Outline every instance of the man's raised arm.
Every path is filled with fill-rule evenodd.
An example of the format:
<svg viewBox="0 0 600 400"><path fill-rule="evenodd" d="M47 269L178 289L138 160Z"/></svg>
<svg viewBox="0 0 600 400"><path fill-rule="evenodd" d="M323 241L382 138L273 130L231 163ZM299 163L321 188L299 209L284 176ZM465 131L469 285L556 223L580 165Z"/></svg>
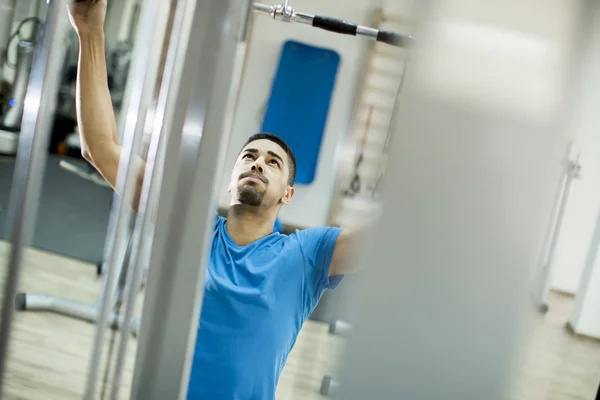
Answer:
<svg viewBox="0 0 600 400"><path fill-rule="evenodd" d="M119 142L114 112L109 91L105 50L105 39L103 27L106 14L106 0L85 0L69 5L69 15L71 23L79 38L79 51L78 70L76 88L76 103L77 117L83 157L92 164L111 186L116 189L117 177L122 147ZM135 163L136 185L132 203L133 209L138 210L145 168L145 161L135 154L130 161Z"/></svg>

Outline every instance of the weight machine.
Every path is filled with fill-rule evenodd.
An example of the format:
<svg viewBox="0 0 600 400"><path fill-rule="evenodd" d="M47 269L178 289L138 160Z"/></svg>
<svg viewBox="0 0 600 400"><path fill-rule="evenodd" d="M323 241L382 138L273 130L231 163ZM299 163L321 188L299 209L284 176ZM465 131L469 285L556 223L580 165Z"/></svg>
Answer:
<svg viewBox="0 0 600 400"><path fill-rule="evenodd" d="M14 77L6 97L6 101L0 109L0 154L7 155L12 155L16 154L19 133L24 110L24 105L33 59L34 49L36 45L39 27L42 22L41 17L44 7L43 2L32 1L28 4L20 5L20 11L26 11L28 16L19 23L16 29L12 32L13 19L17 5L17 0L3 0L0 5L0 61L1 81L4 77L5 68L10 68L14 70ZM16 59L11 62L10 55L11 44L16 46Z"/></svg>
<svg viewBox="0 0 600 400"><path fill-rule="evenodd" d="M18 293L15 298L15 308L20 311L32 311L51 312L95 323L99 317L99 307L102 296L93 304L83 303L69 299L41 294L23 293ZM133 247L139 245L134 243L133 237L129 235L124 240L124 251L119 256L120 258L116 284L111 300L111 311L108 317L109 325L115 330L123 325L123 315L118 310L124 298L126 278L131 254ZM21 41L19 49L24 48L28 51L27 57L21 56L15 80L14 88L18 88L19 96L15 97L15 106L4 116L4 121L11 121L9 125L16 128L20 127L21 123L20 118L24 108L24 102L29 80L29 72L33 58L33 45L29 46L30 42ZM119 78L115 90L121 92L125 89L125 81L129 64L130 51L121 44L117 48L116 55L113 59L113 70ZM61 168L102 186L108 186L90 164L86 164L88 168L81 168L66 160L60 160ZM134 317L130 330L132 334L136 336L139 325L138 317ZM65 88L75 84L60 79L61 85L60 91L64 92ZM97 265L98 276L102 276L104 261L100 261ZM21 26L35 17L31 17L22 22L13 37L20 32ZM66 50L72 50L73 44L65 41L68 45ZM18 132L13 132L14 139L18 141ZM69 57L65 57L66 64L73 60ZM130 222L130 229L133 229L135 221ZM75 98L71 97L70 99L74 106ZM107 285L107 281L103 278L103 284ZM143 279L138 286L143 287ZM77 54L76 50L70 54ZM81 152L79 147L76 152ZM28 43L27 47L22 43Z"/></svg>
<svg viewBox="0 0 600 400"><path fill-rule="evenodd" d="M413 38L409 36L387 31L383 31L354 24L334 18L318 16L310 14L298 12L286 1L283 5L272 6L256 3L252 4L252 9L255 13L268 15L276 20L286 22L297 22L311 25L315 27L342 34L364 36L370 39L383 42L395 46L407 46ZM87 304L53 296L38 294L19 293L16 298L15 307L21 311L39 311L52 312L92 322L97 322L99 317L100 305L105 292L104 289L96 304ZM133 246L137 248L139 244L133 245L133 233L124 240L125 252L119 255L120 261L116 263L117 267L117 281L113 284L112 299L109 307L110 311L108 318L110 327L117 329L123 325L123 314L118 311L128 289L126 283L128 271L132 268L130 259ZM64 160L61 163L61 167L80 176L85 179L96 181L95 174L89 169L85 171ZM103 276L106 271L108 265L101 261L98 265L98 274ZM139 328L139 321L136 317L131 325L131 331L135 336ZM140 287L145 283L143 278L135 287ZM109 284L107 276L103 277L104 285ZM129 229L132 233L135 223L132 222ZM128 55L128 60L133 56Z"/></svg>

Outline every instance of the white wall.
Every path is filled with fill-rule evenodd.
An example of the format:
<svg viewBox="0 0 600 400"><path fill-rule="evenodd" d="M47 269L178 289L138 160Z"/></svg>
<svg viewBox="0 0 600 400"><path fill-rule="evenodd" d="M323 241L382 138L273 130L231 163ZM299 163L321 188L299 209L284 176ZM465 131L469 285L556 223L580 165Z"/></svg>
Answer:
<svg viewBox="0 0 600 400"><path fill-rule="evenodd" d="M564 220L557 245L553 269L552 288L573 294L577 291L590 247L596 219L600 205L600 117L598 111L598 106L600 99L600 35L600 29L595 28L592 34L592 39L583 64L583 83L580 87L578 101L575 114L569 129L576 137L576 147L580 152L581 178L574 181L565 213ZM600 22L600 15L595 20ZM599 26L599 22L594 25Z"/></svg>
<svg viewBox="0 0 600 400"><path fill-rule="evenodd" d="M270 94L272 82L276 69L283 43L291 39L331 49L339 53L341 60L330 108L319 158L316 176L311 185L296 185L296 193L291 204L282 208L280 216L283 223L305 227L326 224L336 178L336 169L333 157L340 139L346 136L351 117L367 45L366 39L332 33L300 24L288 24L272 20L264 16L255 16L250 44L249 43L244 75L240 89L237 108L233 122L230 143L225 162L224 174L221 182L219 203L220 207L229 207L229 197L227 190L232 166L239 151L247 138L261 129L261 111ZM360 24L369 24L379 2L372 0L298 0L292 3L297 11L315 14L339 17Z"/></svg>

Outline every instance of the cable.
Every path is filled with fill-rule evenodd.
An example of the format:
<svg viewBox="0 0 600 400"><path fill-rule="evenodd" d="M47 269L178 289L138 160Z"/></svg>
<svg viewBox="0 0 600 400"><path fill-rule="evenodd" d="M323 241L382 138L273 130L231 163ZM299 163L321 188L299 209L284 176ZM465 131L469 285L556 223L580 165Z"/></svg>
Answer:
<svg viewBox="0 0 600 400"><path fill-rule="evenodd" d="M38 30L39 26L43 24L42 20L37 17L29 17L21 21L15 32L10 36L7 42L5 49L4 59L5 61L5 65L12 68L16 68L17 64L16 62L14 63L9 62L9 49L12 42L15 38L19 38L21 40L29 40L34 45L36 44L37 34L30 38L25 39L21 37L22 32L21 31L24 25L32 21L36 22L38 26L33 29Z"/></svg>
<svg viewBox="0 0 600 400"><path fill-rule="evenodd" d="M405 81L405 77L408 66L408 59L404 66L394 102L392 118L391 118L386 137L382 154L382 165L380 169L380 173L376 181L371 193L372 200L376 201L380 190L383 177L387 168L388 152L397 115L397 111L400 100L401 93L402 93Z"/></svg>
<svg viewBox="0 0 600 400"><path fill-rule="evenodd" d="M353 178L350 183L348 188L344 192L344 196L351 197L359 193L361 189L361 185L360 176L359 170L364 158L364 153L369 132L374 108L374 105L369 105L368 112L365 127L363 134L359 142L357 139L357 147L355 155L354 168L354 174Z"/></svg>

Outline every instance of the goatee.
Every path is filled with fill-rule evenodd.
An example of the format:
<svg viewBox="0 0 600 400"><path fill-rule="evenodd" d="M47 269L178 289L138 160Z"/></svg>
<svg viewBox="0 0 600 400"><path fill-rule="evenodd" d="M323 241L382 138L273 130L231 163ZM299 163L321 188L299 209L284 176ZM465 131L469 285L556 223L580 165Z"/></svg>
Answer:
<svg viewBox="0 0 600 400"><path fill-rule="evenodd" d="M254 207L260 206L262 204L264 197L264 192L258 191L255 186L249 185L243 185L238 188L238 199L241 204Z"/></svg>

